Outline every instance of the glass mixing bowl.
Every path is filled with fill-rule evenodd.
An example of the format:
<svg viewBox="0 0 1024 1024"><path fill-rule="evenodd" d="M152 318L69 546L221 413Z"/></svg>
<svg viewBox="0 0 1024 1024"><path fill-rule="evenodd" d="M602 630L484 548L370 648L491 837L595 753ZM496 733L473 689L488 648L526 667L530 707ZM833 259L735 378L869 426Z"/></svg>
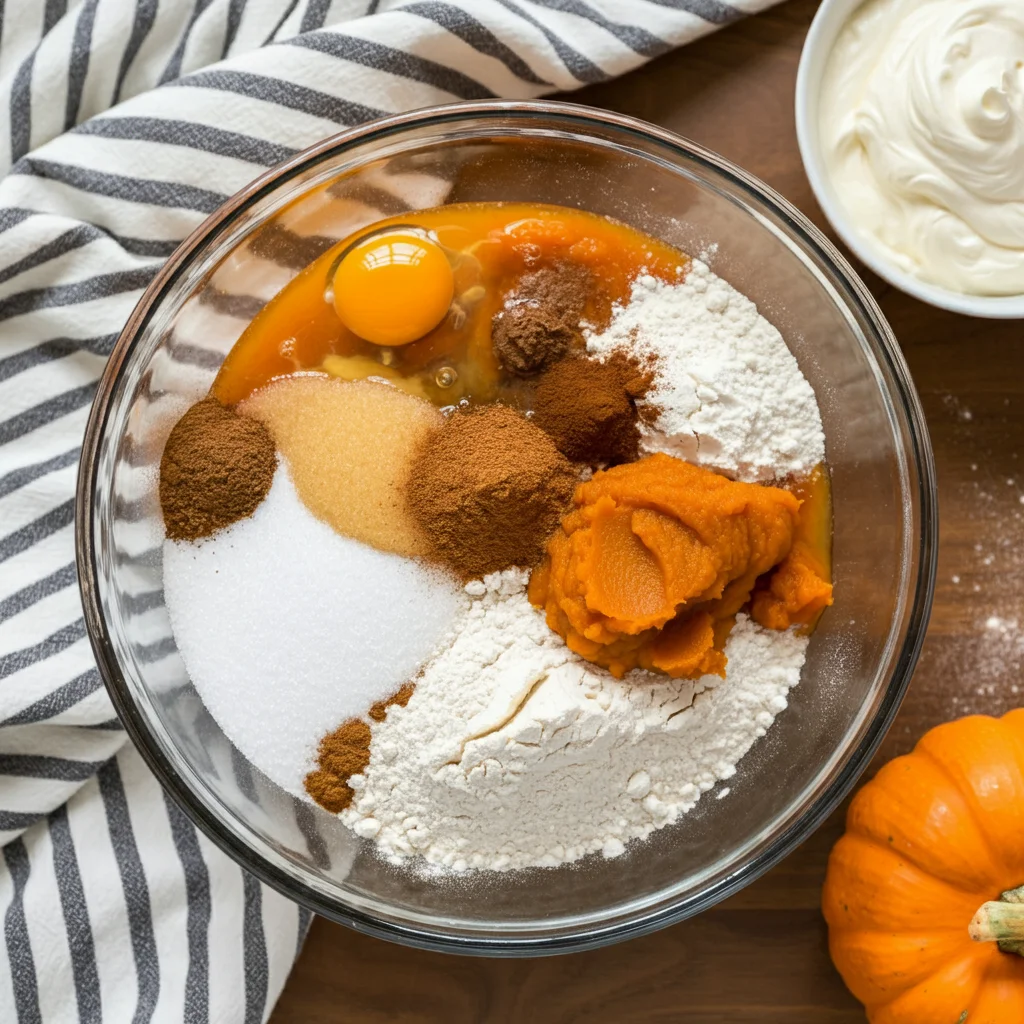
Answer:
<svg viewBox="0 0 1024 1024"><path fill-rule="evenodd" d="M700 147L635 119L567 104L487 102L438 107L377 121L330 138L266 173L226 203L180 246L144 294L119 339L99 387L83 447L77 505L78 563L87 625L102 676L126 728L160 781L211 839L258 877L316 912L374 935L414 945L478 954L523 955L581 949L641 934L697 913L752 881L793 849L843 798L876 749L905 692L923 640L934 585L937 526L934 468L923 415L895 338L865 287L830 243L793 207L750 175ZM162 596L162 524L155 484L163 443L177 415L206 392L224 356L256 312L325 247L382 217L446 203L479 200L533 201L578 207L615 218L710 261L714 271L751 298L784 335L820 402L833 489L835 600L812 638L802 680L772 729L740 763L725 800L708 793L693 812L611 861L596 855L567 868L432 877L386 863L331 815L285 794L243 759L204 708L177 653Z"/></svg>

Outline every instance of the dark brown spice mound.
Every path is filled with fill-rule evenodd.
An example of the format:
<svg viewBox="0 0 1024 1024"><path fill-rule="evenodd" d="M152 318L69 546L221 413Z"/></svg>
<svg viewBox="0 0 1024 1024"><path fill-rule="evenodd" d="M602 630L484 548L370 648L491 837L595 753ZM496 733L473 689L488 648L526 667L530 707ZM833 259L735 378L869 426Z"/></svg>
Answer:
<svg viewBox="0 0 1024 1024"><path fill-rule="evenodd" d="M258 421L240 416L209 396L188 409L169 434L161 460L159 492L167 537L176 540L199 539L252 514L269 491L277 463L274 442L266 427Z"/></svg>
<svg viewBox="0 0 1024 1024"><path fill-rule="evenodd" d="M530 568L540 560L545 544L568 504L578 479L575 470L541 429L507 406L497 404L451 415L437 431L427 437L417 454L406 488L408 507L433 544L437 556L465 580L515 566Z"/></svg>
<svg viewBox="0 0 1024 1024"><path fill-rule="evenodd" d="M317 769L307 775L304 781L305 789L316 803L335 814L347 808L355 795L348 782L352 775L365 771L370 759L371 728L364 720L354 718L346 721L337 729L322 738L318 747ZM408 683L388 699L374 703L368 715L375 722L383 722L388 708L393 705L406 706L413 692L414 684Z"/></svg>
<svg viewBox="0 0 1024 1024"><path fill-rule="evenodd" d="M540 378L534 400L534 422L551 436L560 451L570 460L592 464L614 464L631 461L638 457L640 436L636 400L645 394L653 382L653 374L623 353L616 352L603 362L588 358L569 358L557 363Z"/></svg>
<svg viewBox="0 0 1024 1024"><path fill-rule="evenodd" d="M588 297L594 286L593 276L586 266L565 261L526 274L518 281L503 310L496 314L492 322L492 343L499 361L505 370L517 376L530 376L540 372L564 356L581 341L580 322Z"/></svg>

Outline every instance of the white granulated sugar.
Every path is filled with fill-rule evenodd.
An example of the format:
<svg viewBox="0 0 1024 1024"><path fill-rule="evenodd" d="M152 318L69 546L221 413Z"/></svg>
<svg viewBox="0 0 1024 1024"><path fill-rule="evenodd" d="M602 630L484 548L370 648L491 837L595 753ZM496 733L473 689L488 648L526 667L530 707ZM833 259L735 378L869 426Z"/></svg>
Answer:
<svg viewBox="0 0 1024 1024"><path fill-rule="evenodd" d="M759 315L755 304L709 270L705 264L695 259L683 283L668 285L644 274L633 285L630 303L616 309L607 331L587 337L587 350L599 356L619 349L656 357L656 381L645 402L662 410L656 424L642 426L642 449L648 452L663 451L747 482L763 482L791 475L805 475L824 459L824 435L815 395L777 329Z"/></svg>
<svg viewBox="0 0 1024 1024"><path fill-rule="evenodd" d="M313 763L319 739L347 718L365 715L373 702L389 696L412 677L445 639L460 606L461 592L455 584L409 559L383 552L340 535L312 515L300 501L283 463L277 470L270 492L253 516L197 543L168 541L164 545L164 593L177 646L198 693L225 733L254 765L287 791L304 797L303 780Z"/></svg>
<svg viewBox="0 0 1024 1024"><path fill-rule="evenodd" d="M396 862L420 853L428 863L456 870L556 866L598 851L609 857L623 853L626 843L672 822L695 805L702 793L735 774L735 765L787 705L787 692L798 682L808 640L791 633L766 631L741 614L727 644L728 678L709 676L697 681L672 680L637 671L621 681L570 652L526 598L526 573L513 569L469 584L452 644L426 665L407 708L391 707L384 722L374 726L370 763L364 775L349 780L357 799L341 816L359 835L375 839L382 853Z"/></svg>

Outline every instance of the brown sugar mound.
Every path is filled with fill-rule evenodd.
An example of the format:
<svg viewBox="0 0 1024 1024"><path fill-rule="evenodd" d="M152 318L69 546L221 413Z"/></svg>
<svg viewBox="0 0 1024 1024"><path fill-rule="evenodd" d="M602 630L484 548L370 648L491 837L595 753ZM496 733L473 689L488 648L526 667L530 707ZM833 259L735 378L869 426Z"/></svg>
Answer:
<svg viewBox="0 0 1024 1024"><path fill-rule="evenodd" d="M571 499L576 480L575 470L541 429L507 406L493 405L454 414L422 444L405 488L409 510L431 540L435 555L466 580L514 566L529 568L540 559L545 543Z"/></svg>
<svg viewBox="0 0 1024 1024"><path fill-rule="evenodd" d="M269 491L277 464L274 440L261 422L238 415L211 396L192 406L175 425L166 442L160 465L159 493L167 537L173 540L197 540L252 514Z"/></svg>
<svg viewBox="0 0 1024 1024"><path fill-rule="evenodd" d="M639 453L640 436L636 400L645 394L653 382L653 373L617 351L603 362L586 358L569 358L555 364L540 378L534 400L534 422L551 436L559 450L570 459L577 462L614 464L635 460Z"/></svg>
<svg viewBox="0 0 1024 1024"><path fill-rule="evenodd" d="M306 776L304 785L307 792L315 802L332 813L338 813L348 807L355 793L347 783L351 776L363 772L370 762L371 726L361 719L352 718L321 739L318 750L317 769ZM411 697L415 686L408 682L389 698L375 703L370 709L369 716L375 722L383 722L388 708L394 705L405 706Z"/></svg>
<svg viewBox="0 0 1024 1024"><path fill-rule="evenodd" d="M542 371L564 357L574 345L581 342L580 322L588 297L595 285L591 270L580 264L562 261L523 275L506 301L506 306L492 319L492 343L499 362L505 370L517 376L530 376Z"/></svg>
<svg viewBox="0 0 1024 1024"><path fill-rule="evenodd" d="M442 423L442 416L428 401L413 396L389 384L371 380L345 381L323 375L280 377L239 405L242 412L264 422L288 467L290 477L307 510L340 533L383 550L413 557L428 553L429 545L406 511L402 490L418 441Z"/></svg>
<svg viewBox="0 0 1024 1024"><path fill-rule="evenodd" d="M548 626L565 638L568 648L620 677L634 667L660 671L677 678L693 678L709 673L724 675L726 659L722 649L736 615L750 599L758 578L778 565L784 574L798 532L800 500L786 489L737 482L661 453L596 474L576 489L574 509L551 538L545 560L532 574L529 589L530 602L545 609ZM801 574L811 566L802 560Z"/></svg>

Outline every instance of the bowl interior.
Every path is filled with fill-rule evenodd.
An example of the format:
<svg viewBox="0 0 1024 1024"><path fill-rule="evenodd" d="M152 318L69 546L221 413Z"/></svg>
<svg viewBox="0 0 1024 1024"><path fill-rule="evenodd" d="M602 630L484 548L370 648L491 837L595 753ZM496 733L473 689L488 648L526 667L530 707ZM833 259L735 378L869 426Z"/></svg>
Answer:
<svg viewBox="0 0 1024 1024"><path fill-rule="evenodd" d="M718 159L628 121L557 105L525 107L502 111L449 111L346 138L294 163L205 230L143 301L111 363L91 425L80 511L81 564L87 609L101 668L132 733L165 783L210 834L262 877L327 915L402 941L488 952L537 952L602 942L696 912L762 872L806 833L848 788L893 714L917 654L930 597L933 524L930 454L911 387L883 323L860 285L846 278L808 226ZM811 641L808 662L788 708L740 764L736 777L703 798L694 812L613 861L594 856L570 868L441 877L387 865L333 817L282 792L239 755L199 700L178 656L162 597L161 550L163 532L156 492L158 464L166 434L185 407L205 393L223 357L257 310L326 246L386 214L467 200L526 200L575 206L617 218L692 253L705 253L714 270L750 297L782 332L819 398L833 483L835 600Z"/></svg>
<svg viewBox="0 0 1024 1024"><path fill-rule="evenodd" d="M823 0L815 15L801 55L796 90L796 122L799 147L807 175L818 202L832 226L861 261L877 274L897 288L930 305L971 316L998 319L1024 318L1024 296L982 296L960 293L919 279L897 267L859 231L854 214L847 210L834 187L823 157L820 140L820 108L821 86L834 45L850 17L867 0Z"/></svg>

